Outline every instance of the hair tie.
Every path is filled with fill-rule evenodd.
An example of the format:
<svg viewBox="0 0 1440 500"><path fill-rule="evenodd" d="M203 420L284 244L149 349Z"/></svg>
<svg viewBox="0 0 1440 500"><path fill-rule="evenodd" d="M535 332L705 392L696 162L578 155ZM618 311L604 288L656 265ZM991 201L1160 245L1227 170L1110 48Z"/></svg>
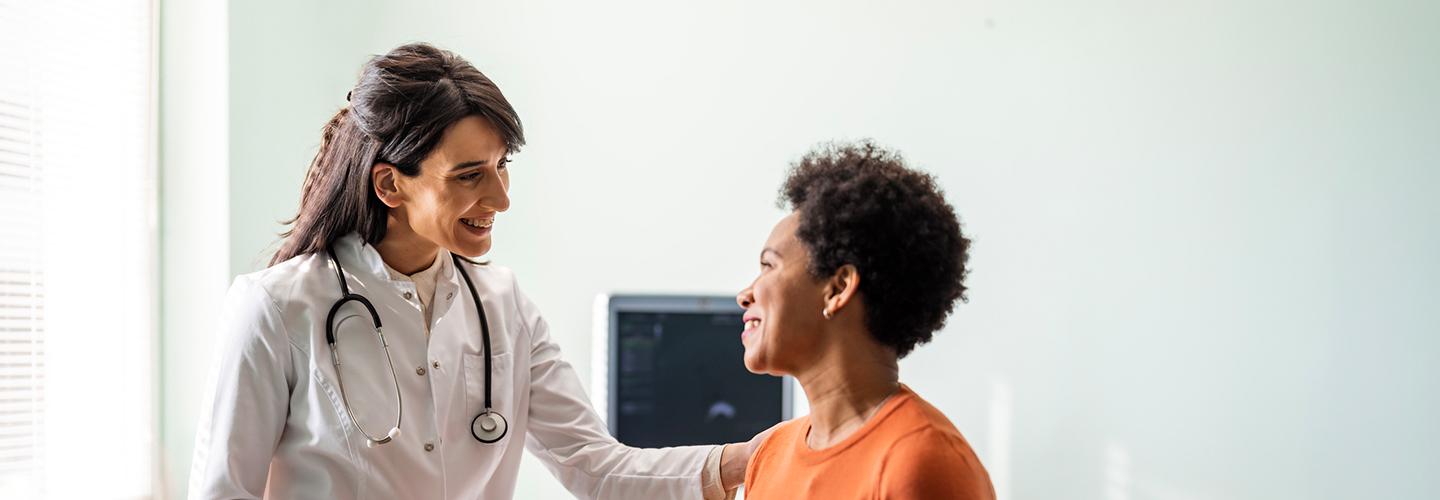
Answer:
<svg viewBox="0 0 1440 500"><path fill-rule="evenodd" d="M345 97L347 102L351 100L351 97L353 90L351 91L347 91L346 97Z"/></svg>

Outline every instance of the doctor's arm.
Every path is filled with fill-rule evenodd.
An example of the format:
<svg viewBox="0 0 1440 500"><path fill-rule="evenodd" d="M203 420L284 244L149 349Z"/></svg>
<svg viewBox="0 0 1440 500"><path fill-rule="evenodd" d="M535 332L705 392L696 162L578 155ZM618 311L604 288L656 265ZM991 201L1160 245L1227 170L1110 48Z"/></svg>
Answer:
<svg viewBox="0 0 1440 500"><path fill-rule="evenodd" d="M721 446L690 446L653 449L628 447L615 440L589 402L574 368L561 357L559 346L551 339L547 325L534 306L517 291L521 316L531 335L531 375L527 448L541 460L572 494L584 499L631 499L638 498L709 499L730 497L720 480L733 491L743 477L749 447L743 444Z"/></svg>
<svg viewBox="0 0 1440 500"><path fill-rule="evenodd" d="M277 307L262 287L243 276L237 278L227 294L213 366L197 429L189 483L189 499L258 499L264 494L270 461L285 425L291 382L294 378L290 342Z"/></svg>

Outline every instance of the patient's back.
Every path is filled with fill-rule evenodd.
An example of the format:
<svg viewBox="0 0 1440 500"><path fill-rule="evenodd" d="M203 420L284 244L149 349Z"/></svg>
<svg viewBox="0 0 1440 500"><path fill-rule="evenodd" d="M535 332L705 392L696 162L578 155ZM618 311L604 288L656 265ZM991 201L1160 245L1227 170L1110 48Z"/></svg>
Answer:
<svg viewBox="0 0 1440 500"><path fill-rule="evenodd" d="M745 485L747 500L840 499L994 499L995 494L986 471L965 439L943 414L902 384L899 392L888 400L863 427L836 445L820 450L811 450L805 441L810 425L810 417L801 417L781 425L763 442L749 463Z"/></svg>

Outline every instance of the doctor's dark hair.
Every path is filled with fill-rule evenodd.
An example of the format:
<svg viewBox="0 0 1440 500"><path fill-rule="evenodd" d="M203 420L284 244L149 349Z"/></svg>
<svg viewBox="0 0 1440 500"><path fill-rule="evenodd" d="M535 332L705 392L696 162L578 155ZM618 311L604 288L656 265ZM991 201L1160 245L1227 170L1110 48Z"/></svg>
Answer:
<svg viewBox="0 0 1440 500"><path fill-rule="evenodd" d="M388 209L379 199L372 188L371 169L377 163L393 164L404 176L418 176L421 162L435 149L447 127L472 114L486 119L496 130L512 154L525 144L519 118L496 84L457 54L422 43L406 44L367 61L356 85L347 96L349 103L324 126L320 147L310 166L303 185L299 211L291 221L280 248L270 261L270 266L300 255L325 250L332 242L354 231L371 245L385 237Z"/></svg>
<svg viewBox="0 0 1440 500"><path fill-rule="evenodd" d="M809 273L817 279L829 279L842 265L852 264L860 275L859 295L865 307L867 330L880 342L895 349L900 358L932 339L934 332L943 327L957 300L965 300L969 240L963 233L958 217L931 175L909 168L900 154L866 142L827 144L813 150L793 165L781 190L780 205L796 211L798 221L797 236L810 255Z"/></svg>

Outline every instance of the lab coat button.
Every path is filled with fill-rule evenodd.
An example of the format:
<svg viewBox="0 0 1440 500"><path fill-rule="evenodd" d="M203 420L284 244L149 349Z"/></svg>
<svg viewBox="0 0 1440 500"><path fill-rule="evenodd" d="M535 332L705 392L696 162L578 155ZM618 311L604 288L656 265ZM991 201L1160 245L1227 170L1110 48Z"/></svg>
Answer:
<svg viewBox="0 0 1440 500"><path fill-rule="evenodd" d="M454 297L454 293L452 292L448 293L447 294L447 300L451 299Z"/></svg>
<svg viewBox="0 0 1440 500"><path fill-rule="evenodd" d="M426 370L423 366L416 368L416 371L417 375L423 376L426 374Z"/></svg>
<svg viewBox="0 0 1440 500"><path fill-rule="evenodd" d="M433 443L427 442L424 446L424 451L429 452L433 451L435 447Z"/></svg>
<svg viewBox="0 0 1440 500"><path fill-rule="evenodd" d="M440 362L437 360L432 362L432 368L437 369L441 368L440 367Z"/></svg>
<svg viewBox="0 0 1440 500"><path fill-rule="evenodd" d="M407 291L403 293L403 298L406 300L411 300L413 296L412 292Z"/></svg>

